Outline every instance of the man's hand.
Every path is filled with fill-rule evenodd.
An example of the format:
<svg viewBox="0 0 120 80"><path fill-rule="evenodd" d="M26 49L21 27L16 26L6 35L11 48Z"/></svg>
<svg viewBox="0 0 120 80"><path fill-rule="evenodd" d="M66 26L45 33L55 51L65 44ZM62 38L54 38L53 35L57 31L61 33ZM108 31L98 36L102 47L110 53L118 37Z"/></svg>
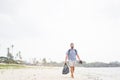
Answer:
<svg viewBox="0 0 120 80"><path fill-rule="evenodd" d="M79 63L82 64L83 63L82 60L79 60Z"/></svg>

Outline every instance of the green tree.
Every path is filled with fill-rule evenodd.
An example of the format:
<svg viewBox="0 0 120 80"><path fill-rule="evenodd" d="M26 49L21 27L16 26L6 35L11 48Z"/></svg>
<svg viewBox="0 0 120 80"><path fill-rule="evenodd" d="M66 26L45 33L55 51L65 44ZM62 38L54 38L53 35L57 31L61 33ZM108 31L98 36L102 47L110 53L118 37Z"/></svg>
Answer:
<svg viewBox="0 0 120 80"><path fill-rule="evenodd" d="M13 59L13 55L10 53L10 49L8 48L6 49L8 50L7 57L9 59Z"/></svg>
<svg viewBox="0 0 120 80"><path fill-rule="evenodd" d="M48 64L47 63L47 62L46 58L43 58L42 63L44 65Z"/></svg>

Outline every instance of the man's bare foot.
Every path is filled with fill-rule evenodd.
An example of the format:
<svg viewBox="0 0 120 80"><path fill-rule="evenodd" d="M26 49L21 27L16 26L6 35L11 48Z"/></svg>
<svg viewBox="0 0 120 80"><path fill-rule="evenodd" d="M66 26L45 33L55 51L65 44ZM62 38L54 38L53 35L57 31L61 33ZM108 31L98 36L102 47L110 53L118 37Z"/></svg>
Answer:
<svg viewBox="0 0 120 80"><path fill-rule="evenodd" d="M72 76L71 74L71 78L74 78L73 74Z"/></svg>

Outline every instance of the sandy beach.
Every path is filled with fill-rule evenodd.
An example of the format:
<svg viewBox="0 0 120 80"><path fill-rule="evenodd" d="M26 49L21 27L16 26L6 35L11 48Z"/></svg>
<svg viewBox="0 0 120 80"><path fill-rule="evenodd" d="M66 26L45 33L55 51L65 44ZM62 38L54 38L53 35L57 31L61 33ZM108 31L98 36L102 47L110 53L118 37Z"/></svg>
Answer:
<svg viewBox="0 0 120 80"><path fill-rule="evenodd" d="M0 69L0 80L120 80L120 68L76 68L75 74L75 78L73 79L70 78L70 74L64 75L60 74L62 73L62 67L33 67L35 68L31 68L17 69Z"/></svg>

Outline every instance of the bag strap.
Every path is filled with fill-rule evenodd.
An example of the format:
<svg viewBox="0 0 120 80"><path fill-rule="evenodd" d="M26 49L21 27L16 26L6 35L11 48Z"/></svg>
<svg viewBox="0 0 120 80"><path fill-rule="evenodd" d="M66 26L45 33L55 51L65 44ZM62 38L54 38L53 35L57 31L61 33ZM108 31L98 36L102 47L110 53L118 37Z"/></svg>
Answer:
<svg viewBox="0 0 120 80"><path fill-rule="evenodd" d="M71 49L68 50L68 54L69 56L70 52ZM74 50L77 55L77 50L75 48Z"/></svg>

